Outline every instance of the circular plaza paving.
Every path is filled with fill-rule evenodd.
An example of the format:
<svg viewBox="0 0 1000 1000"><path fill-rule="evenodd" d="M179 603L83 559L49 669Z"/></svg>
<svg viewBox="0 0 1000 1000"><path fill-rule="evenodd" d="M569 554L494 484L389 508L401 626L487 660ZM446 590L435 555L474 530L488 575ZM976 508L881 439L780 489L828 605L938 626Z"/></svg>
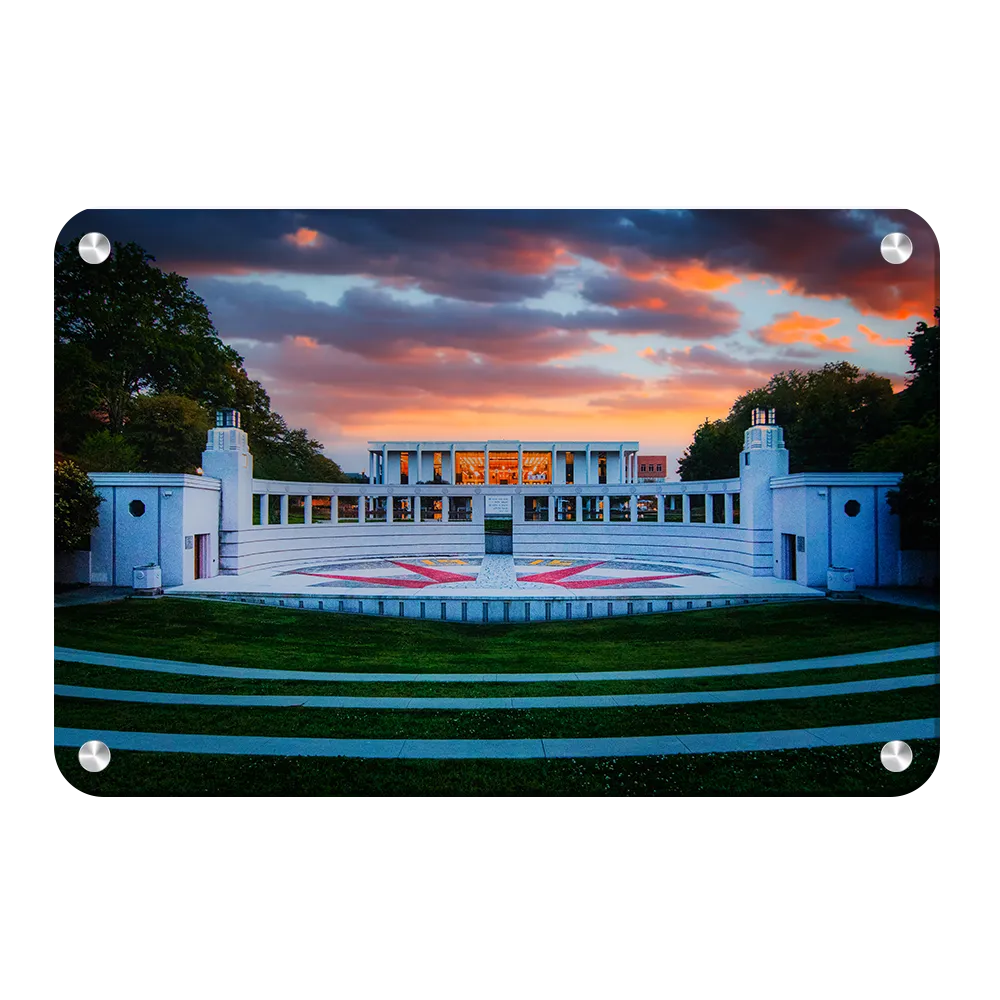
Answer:
<svg viewBox="0 0 1000 1000"><path fill-rule="evenodd" d="M533 599L597 595L622 600L634 595L651 598L702 597L817 597L822 593L787 580L749 575L653 557L566 556L549 554L513 555L456 555L444 553L425 556L355 556L304 560L299 566L259 570L235 576L219 576L172 589L178 595L221 596L227 593L361 598L383 596L501 597Z"/></svg>

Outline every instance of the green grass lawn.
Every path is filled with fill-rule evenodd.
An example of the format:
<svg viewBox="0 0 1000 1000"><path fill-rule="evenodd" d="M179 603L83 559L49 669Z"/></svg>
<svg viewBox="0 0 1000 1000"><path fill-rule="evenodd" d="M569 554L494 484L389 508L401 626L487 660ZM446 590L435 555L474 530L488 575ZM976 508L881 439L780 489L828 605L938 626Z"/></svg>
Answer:
<svg viewBox="0 0 1000 1000"><path fill-rule="evenodd" d="M350 683L292 680L264 680L205 677L58 661L55 665L55 682L61 684L135 691L159 691L208 694L285 695L313 695L367 697L529 697L729 690L780 687L792 685L821 684L939 672L939 657L880 664L733 676L716 676L660 680L509 683L428 682L410 683Z"/></svg>
<svg viewBox="0 0 1000 1000"><path fill-rule="evenodd" d="M304 611L221 602L168 599L153 601L127 600L115 603L59 608L55 614L55 644L75 648L228 665L276 668L373 672L545 672L636 669L716 665L810 657L871 650L938 640L939 614L890 604L815 601L597 620L485 626Z"/></svg>
<svg viewBox="0 0 1000 1000"><path fill-rule="evenodd" d="M79 767L74 748L56 748L56 762L69 783L84 792L97 795L198 796L254 795L287 796L303 795L388 796L447 795L733 795L782 796L823 795L880 796L905 794L924 784L938 760L938 740L913 740L914 761L906 771L895 774L884 769L879 760L879 744L797 750L632 758L590 758L555 760L362 760L114 751L108 769L92 774Z"/></svg>
<svg viewBox="0 0 1000 1000"><path fill-rule="evenodd" d="M711 666L860 652L938 640L938 614L889 604L814 601L600 620L486 626L357 616L171 598L58 608L54 622L58 646L235 666L364 672L464 673L565 672ZM412 761L285 758L114 751L110 768L94 775L80 769L73 749L56 749L56 760L70 782L84 791L113 795L342 794L346 795L761 794L903 794L925 781L937 758L937 740L914 741L915 761L902 775L884 771L872 746L648 758L553 760ZM800 728L937 717L939 688L756 703L623 708L474 711L417 711L149 705L56 697L55 725L81 729L349 738L508 738L632 736ZM530 696L742 689L842 681L938 672L937 657L898 663L741 676L668 680L518 684L354 683L206 678L84 664L56 663L56 682L131 690L432 697Z"/></svg>
<svg viewBox="0 0 1000 1000"><path fill-rule="evenodd" d="M935 686L843 696L746 703L701 704L670 706L509 710L383 710L207 706L148 704L59 697L55 698L55 725L70 728L168 733L346 738L480 739L635 736L793 729L936 717L939 712L939 687Z"/></svg>

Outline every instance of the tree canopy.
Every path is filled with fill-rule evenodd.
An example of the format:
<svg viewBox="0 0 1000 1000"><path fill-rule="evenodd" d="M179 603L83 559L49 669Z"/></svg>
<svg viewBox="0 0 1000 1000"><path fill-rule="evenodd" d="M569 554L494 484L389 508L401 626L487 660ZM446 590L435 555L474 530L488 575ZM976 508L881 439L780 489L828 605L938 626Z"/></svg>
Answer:
<svg viewBox="0 0 1000 1000"><path fill-rule="evenodd" d="M186 279L175 273L165 273L156 267L151 256L135 243L115 243L110 257L99 266L85 263L77 251L78 239L67 246L56 244L55 277L56 396L61 401L97 411L112 434L123 433L132 402L141 394L174 393L201 400L228 396L232 369L242 364L239 354L219 340L204 302L188 288Z"/></svg>
<svg viewBox="0 0 1000 1000"><path fill-rule="evenodd" d="M135 243L114 243L111 256L100 265L88 265L78 254L79 237L55 250L55 412L56 448L77 455L90 471L194 471L199 465L212 410L223 407L240 409L259 477L344 481L340 467L322 454L322 446L303 429L290 429L280 414L273 411L264 386L247 376L240 353L220 341L206 305L180 274L163 272L149 253Z"/></svg>
<svg viewBox="0 0 1000 1000"><path fill-rule="evenodd" d="M98 509L103 499L97 492L92 480L81 468L71 461L63 460L55 464L55 549L59 552L88 548L91 531L99 524Z"/></svg>
<svg viewBox="0 0 1000 1000"><path fill-rule="evenodd" d="M939 310L934 309L935 325L917 322L907 351L912 365L906 387L894 396L890 381L845 362L830 363L815 371L782 371L773 376L766 385L740 395L725 419L705 420L677 464L682 480L725 479L739 475L739 454L752 409L759 407L774 408L790 450L790 472L882 471L903 473L899 489L889 492L889 505L900 518L901 543L904 548L937 549L939 542L939 417L940 395L939 348Z"/></svg>
<svg viewBox="0 0 1000 1000"><path fill-rule="evenodd" d="M853 364L841 361L826 364L820 369L802 372L795 369L776 373L765 386L748 391L737 398L726 419L706 422L697 429L692 444L678 461L681 480L729 478L738 474L739 454L752 409L760 407L775 408L777 423L783 426L790 453L790 472L829 471L846 471L856 450L889 432L893 427L894 398L891 382L883 377L863 371Z"/></svg>

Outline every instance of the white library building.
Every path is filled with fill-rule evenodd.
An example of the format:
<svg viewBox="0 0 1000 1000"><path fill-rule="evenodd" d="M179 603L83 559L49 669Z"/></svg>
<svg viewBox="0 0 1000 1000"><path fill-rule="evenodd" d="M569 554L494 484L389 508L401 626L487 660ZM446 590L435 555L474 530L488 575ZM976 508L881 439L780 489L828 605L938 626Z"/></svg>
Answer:
<svg viewBox="0 0 1000 1000"><path fill-rule="evenodd" d="M476 622L527 621L676 611L764 601L821 598L835 591L918 583L924 568L919 554L899 550L899 525L886 498L900 480L899 473L789 473L789 452L773 411L756 410L729 479L693 482L643 477L637 441L369 441L368 482L333 483L272 481L254 478L252 452L237 411L224 410L208 434L201 475L93 473L102 500L89 551L59 557L56 573L63 579L189 596L330 611Z"/></svg>
<svg viewBox="0 0 1000 1000"><path fill-rule="evenodd" d="M369 442L368 478L370 483L399 485L438 484L507 486L528 485L574 485L630 484L639 482L638 442L578 442L497 440L472 442Z"/></svg>

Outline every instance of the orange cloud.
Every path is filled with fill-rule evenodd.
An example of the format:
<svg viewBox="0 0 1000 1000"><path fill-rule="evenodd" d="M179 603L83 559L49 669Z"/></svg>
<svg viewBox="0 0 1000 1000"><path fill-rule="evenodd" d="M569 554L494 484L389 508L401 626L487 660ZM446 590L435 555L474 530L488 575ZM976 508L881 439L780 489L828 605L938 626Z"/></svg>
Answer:
<svg viewBox="0 0 1000 1000"><path fill-rule="evenodd" d="M827 336L823 331L840 323L840 318L823 319L819 317L807 316L795 311L791 313L778 314L771 324L753 331L751 335L760 342L772 345L786 345L798 343L806 343L821 350L832 351L855 352L848 334L835 339Z"/></svg>
<svg viewBox="0 0 1000 1000"><path fill-rule="evenodd" d="M301 227L294 233L285 235L284 239L300 247L313 246L317 245L319 234L317 230Z"/></svg>
<svg viewBox="0 0 1000 1000"><path fill-rule="evenodd" d="M888 338L873 331L863 324L858 324L858 331L864 335L870 343L882 346L907 346L910 342L910 338Z"/></svg>
<svg viewBox="0 0 1000 1000"><path fill-rule="evenodd" d="M311 337L302 335L299 335L292 337L292 342L295 346L310 349L317 349L319 345L317 340Z"/></svg>
<svg viewBox="0 0 1000 1000"><path fill-rule="evenodd" d="M730 271L711 271L696 261L689 265L675 269L669 274L669 279L673 284L682 289L708 292L724 290L730 286L741 281L740 277Z"/></svg>
<svg viewBox="0 0 1000 1000"><path fill-rule="evenodd" d="M575 256L564 247L560 247L556 249L554 257L554 265L558 267L572 267L580 263L579 258Z"/></svg>
<svg viewBox="0 0 1000 1000"><path fill-rule="evenodd" d="M529 275L539 275L546 274L554 268L575 266L580 261L563 246L555 245L535 246L521 240L520 245L491 247L484 256L492 266L518 274Z"/></svg>

